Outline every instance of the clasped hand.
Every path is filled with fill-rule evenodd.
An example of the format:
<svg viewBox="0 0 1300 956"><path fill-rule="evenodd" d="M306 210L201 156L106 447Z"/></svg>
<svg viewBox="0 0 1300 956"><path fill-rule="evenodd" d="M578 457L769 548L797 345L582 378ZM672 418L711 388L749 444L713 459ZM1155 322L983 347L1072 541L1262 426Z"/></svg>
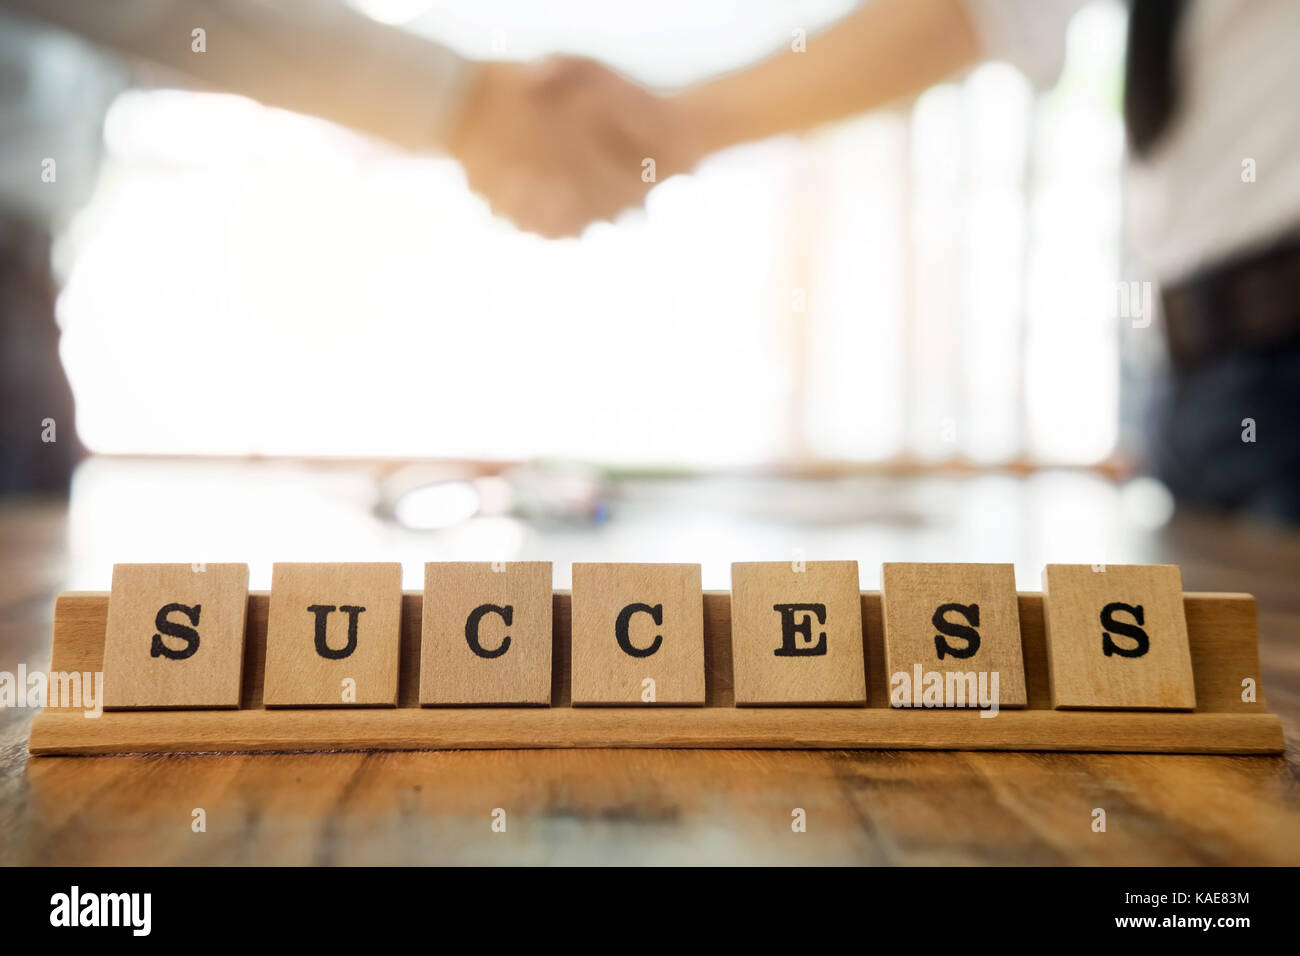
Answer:
<svg viewBox="0 0 1300 956"><path fill-rule="evenodd" d="M656 180L685 169L690 163L685 124L669 100L648 91L593 61L563 56L535 64L487 64L478 68L449 147L466 169L470 187L487 199L493 210L521 228L551 238L576 236L591 222L611 219L627 208L639 205Z"/></svg>

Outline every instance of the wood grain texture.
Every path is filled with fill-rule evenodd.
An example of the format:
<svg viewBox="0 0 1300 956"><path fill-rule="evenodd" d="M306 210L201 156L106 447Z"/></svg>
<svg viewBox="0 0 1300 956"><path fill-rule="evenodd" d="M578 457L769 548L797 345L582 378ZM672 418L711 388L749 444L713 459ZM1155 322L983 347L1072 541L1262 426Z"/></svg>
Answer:
<svg viewBox="0 0 1300 956"><path fill-rule="evenodd" d="M1196 706L1196 690L1182 596L1181 572L1177 566L1104 565L1048 565L1043 572L1046 618L1046 639L1053 706L1064 709L1191 710ZM1248 673L1237 673L1237 686Z"/></svg>
<svg viewBox="0 0 1300 956"><path fill-rule="evenodd" d="M864 645L857 561L794 562L741 562L732 564L731 639L736 705L866 705Z"/></svg>
<svg viewBox="0 0 1300 956"><path fill-rule="evenodd" d="M421 593L409 591L403 598L400 686L396 711L266 711L261 700L262 654L266 638L266 593L254 591L249 600L243 709L232 712L117 712L89 720L75 709L51 709L35 718L29 745L32 754L524 747L853 747L990 750L1124 751L1183 753L1279 753L1283 744L1280 724L1260 695L1253 704L1242 701L1238 673L1258 673L1254 631L1254 600L1247 595L1185 594L1196 671L1198 710L1190 714L1126 712L1060 712L1050 709L1041 594L1018 595L1030 704L1024 711L1004 710L991 720L974 711L898 710L889 707L884 667L868 665L871 705L864 708L735 708L731 675L729 594L711 591L703 595L707 676L704 708L572 708L569 682L570 595L554 593L553 707L540 710L419 708L418 671ZM62 594L56 602L52 669L94 671L102 655L105 599L103 594ZM862 591L859 598L871 659L883 659L880 594Z"/></svg>
<svg viewBox="0 0 1300 956"><path fill-rule="evenodd" d="M236 708L240 700L248 584L247 564L121 564L114 566L111 596L106 626L104 665L105 709L158 708Z"/></svg>
<svg viewBox="0 0 1300 956"><path fill-rule="evenodd" d="M511 562L495 567L492 563L443 562L426 564L421 628L420 701L424 705L549 704L551 699L552 613L552 566L550 562Z"/></svg>
<svg viewBox="0 0 1300 956"><path fill-rule="evenodd" d="M882 605L886 667L889 674L910 673L917 664L926 673L972 672L998 675L998 699L1000 708L1023 708L1027 702L1014 567L1010 564L957 564L885 563L882 569ZM937 633L936 615L945 622L975 629L978 644L968 636Z"/></svg>
<svg viewBox="0 0 1300 956"><path fill-rule="evenodd" d="M0 865L613 864L654 865L1298 865L1300 854L1300 596L1290 569L1300 564L1300 535L1240 521L1181 513L1159 532L1129 531L1120 542L1133 558L1178 563L1191 590L1254 591L1258 596L1259 658L1252 643L1200 645L1196 634L1256 632L1256 602L1185 600L1199 693L1205 695L1210 664L1253 671L1287 734L1286 756L867 750L542 749L29 757L27 746L34 710L0 710ZM55 599L69 569L67 510L57 503L0 503L0 668L49 667ZM970 529L959 523L916 548L904 533L897 554L917 557L969 544ZM977 494L961 482L943 486L934 511L987 505L986 484ZM1042 647L1025 649L1031 702L1048 708ZM1055 514L1068 505L1078 483L1055 486L1042 507ZM509 833L491 833L488 813L497 806L509 810ZM1225 687L1220 711L1247 712L1238 688ZM724 606L705 600L708 627L724 626ZM1095 807L1105 807L1110 826L1103 836L1089 827ZM206 808L208 832L196 835L190 827L193 807ZM791 808L807 811L808 832L791 834ZM1009 492L1017 508L1031 485L1016 480ZM1041 610L1036 598L1020 600L1022 621ZM1038 556L1026 547L1014 558L1029 567ZM730 671L724 661L710 669L720 684ZM418 632L403 635L418 654ZM567 688L567 673L560 671L554 685Z"/></svg>

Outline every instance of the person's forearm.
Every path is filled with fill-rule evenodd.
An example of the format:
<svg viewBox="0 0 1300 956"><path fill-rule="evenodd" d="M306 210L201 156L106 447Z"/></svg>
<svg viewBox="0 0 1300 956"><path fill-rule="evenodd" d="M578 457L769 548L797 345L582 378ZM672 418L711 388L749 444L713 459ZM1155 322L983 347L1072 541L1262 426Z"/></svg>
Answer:
<svg viewBox="0 0 1300 956"><path fill-rule="evenodd" d="M326 118L412 149L436 148L444 138L469 75L467 65L456 55L432 42L375 22L339 3L316 0L0 0L0 7L57 25L126 57L157 64L210 88L245 95L267 104ZM194 51L193 30L203 29L203 52Z"/></svg>
<svg viewBox="0 0 1300 956"><path fill-rule="evenodd" d="M724 147L785 132L802 131L827 122L849 117L915 94L978 61L980 46L961 0L871 0L821 34L808 38L806 52L786 51L750 67L703 84L678 96L696 157Z"/></svg>

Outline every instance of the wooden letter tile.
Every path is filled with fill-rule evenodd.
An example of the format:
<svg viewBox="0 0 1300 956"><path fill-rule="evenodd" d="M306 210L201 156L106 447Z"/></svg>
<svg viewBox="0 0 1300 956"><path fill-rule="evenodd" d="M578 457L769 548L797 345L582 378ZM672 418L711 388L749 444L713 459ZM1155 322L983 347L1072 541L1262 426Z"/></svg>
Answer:
<svg viewBox="0 0 1300 956"><path fill-rule="evenodd" d="M917 689L907 700L922 703L915 675L939 674L944 676L943 688L953 687L953 698L943 700L943 706L977 707L983 700L995 700L999 708L1024 708L1027 701L1014 566L1010 564L885 563L882 570L882 606L886 668L893 688L893 675L906 674L906 687ZM974 681L947 679L949 673L975 677Z"/></svg>
<svg viewBox="0 0 1300 956"><path fill-rule="evenodd" d="M792 562L733 563L731 606L735 701L738 706L753 705L814 704L865 705L866 699L863 630L857 561L825 561L796 565Z"/></svg>
<svg viewBox="0 0 1300 956"><path fill-rule="evenodd" d="M114 566L104 646L104 708L109 709L156 708L236 708L240 703L248 587L247 564L120 564Z"/></svg>
<svg viewBox="0 0 1300 956"><path fill-rule="evenodd" d="M1195 691L1180 572L1178 566L1068 565L1048 565L1043 572L1044 621L1053 707L1061 709L1188 710L1195 708Z"/></svg>
<svg viewBox="0 0 1300 956"><path fill-rule="evenodd" d="M401 566L397 563L276 563L273 568L267 628L264 697L266 707L371 705L395 707L397 700L401 610Z"/></svg>
<svg viewBox="0 0 1300 956"><path fill-rule="evenodd" d="M572 567L572 704L703 704L705 700L703 599L699 564L577 564Z"/></svg>
<svg viewBox="0 0 1300 956"><path fill-rule="evenodd" d="M552 619L552 565L548 562L510 562L500 566L487 563L451 562L426 564L422 622L420 701L422 705L475 704L549 704L551 699Z"/></svg>

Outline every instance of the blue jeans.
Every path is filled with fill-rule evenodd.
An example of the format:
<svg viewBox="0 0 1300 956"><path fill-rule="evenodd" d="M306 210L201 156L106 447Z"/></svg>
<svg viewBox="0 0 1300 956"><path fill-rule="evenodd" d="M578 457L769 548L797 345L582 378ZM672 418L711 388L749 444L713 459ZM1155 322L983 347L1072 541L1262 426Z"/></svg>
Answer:
<svg viewBox="0 0 1300 956"><path fill-rule="evenodd" d="M1194 368L1175 369L1153 399L1148 424L1148 451L1153 472L1167 485L1180 502L1217 509L1246 511L1273 520L1300 523L1300 374L1300 348L1294 345L1271 354L1222 354Z"/></svg>

